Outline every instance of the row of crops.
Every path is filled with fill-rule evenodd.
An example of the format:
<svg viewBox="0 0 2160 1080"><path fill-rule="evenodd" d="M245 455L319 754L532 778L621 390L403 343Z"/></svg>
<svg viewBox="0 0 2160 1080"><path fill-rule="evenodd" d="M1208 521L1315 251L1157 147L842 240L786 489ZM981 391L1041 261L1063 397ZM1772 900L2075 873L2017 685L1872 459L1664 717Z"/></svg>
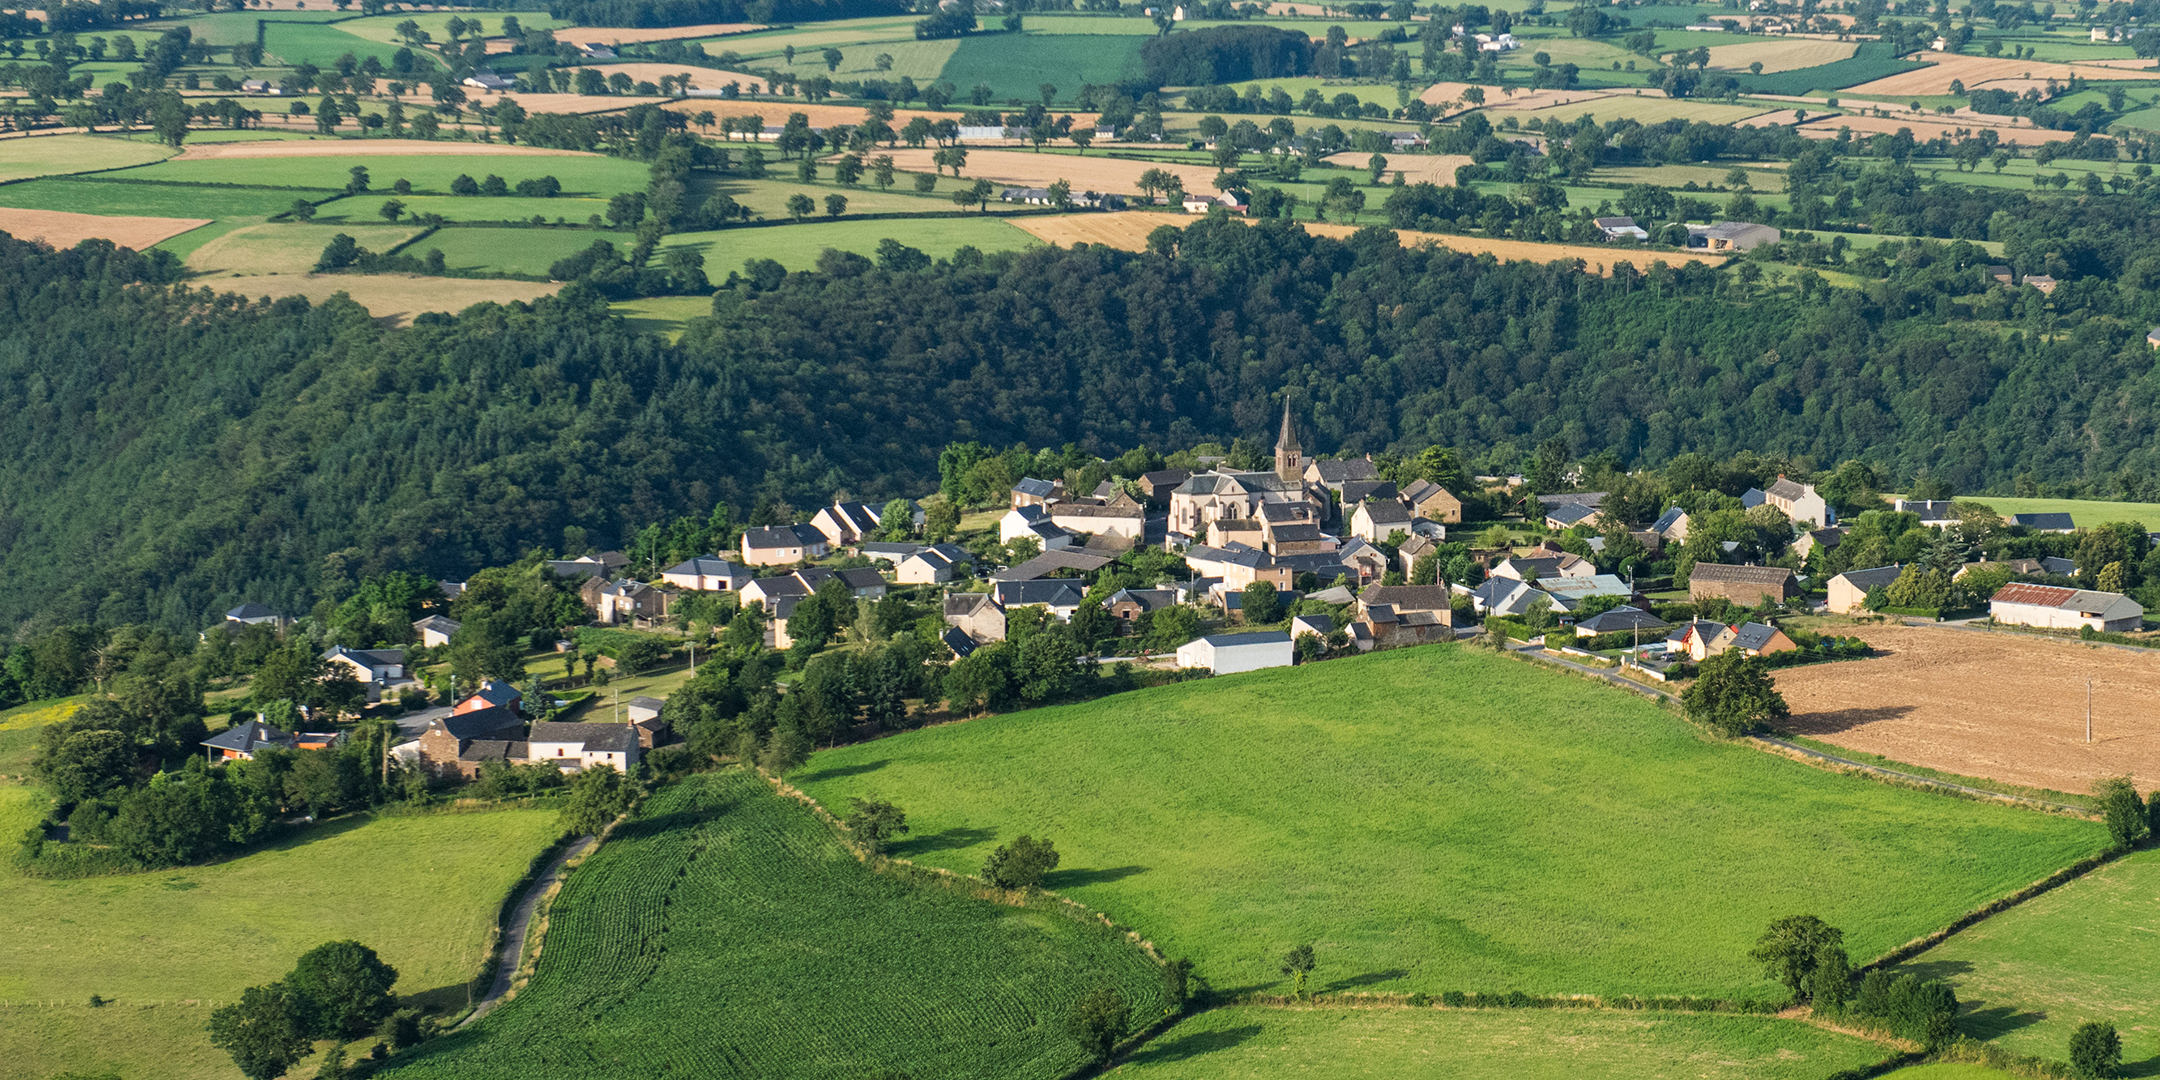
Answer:
<svg viewBox="0 0 2160 1080"><path fill-rule="evenodd" d="M1761 74L1735 73L1741 93L1754 94L1804 95L1811 92L1838 90L1924 67L1923 63L1900 59L1890 44L1878 41L1859 43L1853 56L1826 64L1780 72L1768 72Z"/></svg>
<svg viewBox="0 0 2160 1080"><path fill-rule="evenodd" d="M691 777L666 787L571 877L554 906L538 968L527 988L470 1029L427 1044L388 1075L404 1080L568 1080L604 1077L856 1078L880 1075L1001 1078L1060 1077L1085 1062L1064 1028L1074 1001L1100 986L1119 989L1143 1023L1165 1009L1161 971L1127 940L1056 911L1001 905L910 875L872 872L850 855L826 825L749 773L734 770Z"/></svg>

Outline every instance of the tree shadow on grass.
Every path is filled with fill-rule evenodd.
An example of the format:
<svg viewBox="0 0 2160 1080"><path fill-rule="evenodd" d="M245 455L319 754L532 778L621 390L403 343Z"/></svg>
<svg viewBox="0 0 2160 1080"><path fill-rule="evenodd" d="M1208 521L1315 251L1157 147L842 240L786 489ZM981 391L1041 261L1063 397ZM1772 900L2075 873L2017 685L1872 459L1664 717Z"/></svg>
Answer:
<svg viewBox="0 0 2160 1080"><path fill-rule="evenodd" d="M2114 1075L2123 1078L2139 1078L2160 1077L2160 1055L2140 1062L2126 1063L2118 1068Z"/></svg>
<svg viewBox="0 0 2160 1080"><path fill-rule="evenodd" d="M1145 872L1150 868L1142 866L1131 865L1122 867L1087 869L1072 869L1053 871L1044 876L1042 884L1047 889L1057 890L1116 881Z"/></svg>
<svg viewBox="0 0 2160 1080"><path fill-rule="evenodd" d="M1151 1042L1127 1059L1130 1064L1155 1064L1182 1061L1208 1053L1233 1048L1261 1034L1263 1030L1260 1025L1250 1024L1214 1031L1198 1032L1174 1038L1159 1039Z"/></svg>
<svg viewBox="0 0 2160 1080"><path fill-rule="evenodd" d="M1332 993L1356 989L1399 980L1410 975L1407 969L1395 968L1350 976L1332 981L1319 988L1322 993Z"/></svg>
<svg viewBox="0 0 2160 1080"><path fill-rule="evenodd" d="M2048 1019L2046 1011L2022 1011L2010 1005L1993 1005L1981 999L1965 1003L1958 1018L1958 1026L1961 1031L1981 1040L1991 1040Z"/></svg>
<svg viewBox="0 0 2160 1080"><path fill-rule="evenodd" d="M881 769L890 763L885 759L851 765L837 766L790 777L789 782L796 786L828 780L861 775Z"/></svg>
<svg viewBox="0 0 2160 1080"><path fill-rule="evenodd" d="M897 857L908 857L938 851L966 848L994 839L997 834L993 829L970 827L954 827L937 832L914 835L887 845L887 853Z"/></svg>
<svg viewBox="0 0 2160 1080"><path fill-rule="evenodd" d="M1960 976L1969 974L1974 970L1971 963L1959 960L1930 960L1926 961L1913 961L1898 965L1893 973L1897 975L1910 974L1923 981L1934 980L1953 981Z"/></svg>
<svg viewBox="0 0 2160 1080"><path fill-rule="evenodd" d="M1829 710L1806 713L1796 713L1782 723L1785 730L1802 735L1819 735L1840 733L1875 723L1897 719L1915 710L1909 705L1887 705Z"/></svg>

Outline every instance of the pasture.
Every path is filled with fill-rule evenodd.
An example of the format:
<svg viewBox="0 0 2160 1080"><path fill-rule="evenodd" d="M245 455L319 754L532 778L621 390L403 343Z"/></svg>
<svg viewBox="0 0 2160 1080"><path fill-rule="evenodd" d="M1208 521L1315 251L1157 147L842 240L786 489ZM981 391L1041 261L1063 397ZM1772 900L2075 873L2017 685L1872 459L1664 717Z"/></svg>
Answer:
<svg viewBox="0 0 2160 1080"><path fill-rule="evenodd" d="M781 796L755 774L731 770L688 777L653 794L642 812L572 874L554 903L534 974L519 993L469 1029L431 1042L382 1075L400 1080L516 1078L538 1080L636 1075L799 1077L898 1075L950 1078L1061 1078L1084 1061L1062 1026L1072 1002L1100 986L1114 987L1133 1003L1136 1022L1146 1023L1165 1012L1161 970L1132 943L1094 922L1044 903L1015 907L979 899L966 883L943 884L865 867L807 807Z"/></svg>
<svg viewBox="0 0 2160 1080"><path fill-rule="evenodd" d="M420 257L429 249L442 250L448 267L454 271L510 273L545 277L553 263L589 248L595 241L606 240L625 252L636 240L630 232L583 229L493 228L482 226L442 228L414 246L409 253Z"/></svg>
<svg viewBox="0 0 2160 1080"><path fill-rule="evenodd" d="M528 222L536 216L551 222L586 223L593 215L606 213L608 202L602 199L463 196L396 196L379 193L336 199L318 206L313 223L382 224L381 207L395 197L410 215L437 214L452 222Z"/></svg>
<svg viewBox="0 0 2160 1080"><path fill-rule="evenodd" d="M463 984L478 973L501 898L558 830L553 808L347 819L325 824L283 844L215 865L69 881L27 879L0 868L0 899L18 926L46 928L0 938L0 1056L11 1075L43 1077L69 1070L185 1080L228 1080L238 1076L226 1055L208 1045L203 1026L211 1009L238 996L244 987L280 977L299 954L327 940L353 938L368 944L400 971L400 994L431 994L439 1005L465 1002ZM0 786L0 822L13 835L28 824L16 804L34 791ZM87 1003L93 993L111 1002L100 1008Z"/></svg>
<svg viewBox="0 0 2160 1080"><path fill-rule="evenodd" d="M948 258L964 246L987 252L1028 249L1042 243L1036 236L994 216L909 220L816 220L782 226L739 228L671 235L662 242L663 248L692 247L704 255L707 275L718 282L749 259L773 259L791 270L813 269L824 250L840 250L873 257L880 241L889 237L936 258Z"/></svg>
<svg viewBox="0 0 2160 1080"><path fill-rule="evenodd" d="M2136 522L2151 530L2160 530L2160 504L2072 499L2027 498L1975 495L1959 496L1959 500L1982 504L2006 516L2024 513L2070 513L2076 526L2089 527L2112 522ZM2080 163L2058 160L2042 171L2051 171L2068 165L2074 175ZM2025 163L2013 162L2013 166Z"/></svg>
<svg viewBox="0 0 2160 1080"><path fill-rule="evenodd" d="M2091 1019L2112 1022L2122 1035L2125 1065L2148 1067L2160 1059L2160 1010L2151 993L2153 972L2160 964L2160 936L2152 919L2160 903L2160 852L2145 850L1966 929L1903 967L1908 970L1952 981L1961 1000L1961 1030L2019 1053L2060 1059L2076 1026ZM2151 1075L2137 1070L2123 1075Z"/></svg>
<svg viewBox="0 0 2160 1080"><path fill-rule="evenodd" d="M2160 784L2160 725L2146 705L2160 689L2160 673L2145 656L2063 640L1897 625L1863 625L1836 630L1864 639L1887 655L1846 664L1799 667L1778 671L1775 678L1793 711L1787 729L1830 744L1959 775L1980 777L2027 788L2083 794L2101 777L2130 773L2146 788ZM2094 742L2084 742L2085 678L2093 677Z"/></svg>
<svg viewBox="0 0 2160 1080"><path fill-rule="evenodd" d="M1105 156L1100 152L1088 154L1040 153L1029 150L970 149L961 173L964 180L983 178L1000 185L1043 186L1061 178L1068 181L1075 192L1088 191L1138 195L1140 176L1156 168L1180 178L1186 192L1213 194L1212 181L1218 172L1211 166ZM886 151L901 170L916 172L935 171L934 149L902 147Z"/></svg>
<svg viewBox="0 0 2160 1080"><path fill-rule="evenodd" d="M265 223L239 228L200 246L187 260L189 267L204 276L247 276L307 274L311 272L323 250L339 233L348 234L370 251L382 252L420 233L418 226L327 224Z"/></svg>
<svg viewBox="0 0 2160 1080"><path fill-rule="evenodd" d="M1890 1055L1882 1045L1792 1021L1763 1017L1568 1010L1474 1010L1234 1007L1213 1010L1186 1019L1133 1054L1126 1064L1106 1074L1119 1080L1270 1080L1290 1076L1324 1076L1337 1080L1392 1080L1427 1076L1461 1080L1633 1080L1656 1076L1711 1080L1818 1080L1840 1070L1864 1067ZM1325 987L1328 976L1316 969L1314 983Z"/></svg>
<svg viewBox="0 0 2160 1080"><path fill-rule="evenodd" d="M345 189L353 167L367 168L372 190L387 193L398 178L408 179L420 193L448 194L451 181L461 173L481 180L488 174L502 175L512 186L521 180L554 175L570 197L605 197L623 191L643 190L649 175L643 163L617 158L560 152L504 153L479 151L475 143L418 144L428 150L401 147L385 153L365 143L279 142L205 147L179 158L114 174L123 178L183 183L217 183L323 191Z"/></svg>
<svg viewBox="0 0 2160 1080"><path fill-rule="evenodd" d="M964 93L978 84L990 86L997 100L1040 101L1040 85L1055 84L1059 89L1057 100L1072 101L1084 85L1107 85L1141 76L1140 48L1146 39L1129 36L1026 34L1016 36L992 35L964 38L940 75Z"/></svg>
<svg viewBox="0 0 2160 1080"><path fill-rule="evenodd" d="M1949 799L1809 768L1738 745L1708 740L1654 704L1532 665L1462 647L1432 646L1130 693L1083 704L979 719L818 753L792 779L829 807L860 795L888 799L906 809L917 832L899 853L971 873L995 845L1023 832L1052 838L1065 858L1048 884L1143 931L1170 955L1189 955L1219 989L1280 988L1276 960L1291 944L1313 942L1329 971L1373 991L1501 991L1772 996L1745 950L1771 918L1810 911L1845 929L1853 956L1872 957L2098 849L2105 839L2092 823Z"/></svg>
<svg viewBox="0 0 2160 1080"><path fill-rule="evenodd" d="M0 140L0 182L40 177L120 169L162 161L174 155L174 150L159 144L103 136L75 135L35 136Z"/></svg>
<svg viewBox="0 0 2160 1080"><path fill-rule="evenodd" d="M333 66L341 57L349 54L361 61L371 57L387 65L403 45L386 40L374 40L347 33L340 24L308 22L290 22L274 15L262 20L262 39L266 56L289 66L310 63L326 68ZM435 66L438 58L428 49L414 49L411 53L423 63Z"/></svg>
<svg viewBox="0 0 2160 1080"><path fill-rule="evenodd" d="M1603 124L1621 120L1631 120L1648 125L1675 119L1712 124L1726 124L1767 111L1752 105L1729 105L1719 102L1676 99L1646 93L1609 95L1591 103L1558 105L1532 111L1509 111L1510 115L1526 120L1534 118L1570 122L1586 114Z"/></svg>
<svg viewBox="0 0 2160 1080"><path fill-rule="evenodd" d="M506 11L482 10L474 11L404 12L347 19L336 23L336 29L349 35L371 41L396 45L404 45L395 28L409 20L430 35L433 43L448 42L447 23L453 16L468 24L480 22L486 36L499 36L502 31L502 20L505 16L516 17L523 31L552 31L569 25L553 18L544 10L522 10Z"/></svg>

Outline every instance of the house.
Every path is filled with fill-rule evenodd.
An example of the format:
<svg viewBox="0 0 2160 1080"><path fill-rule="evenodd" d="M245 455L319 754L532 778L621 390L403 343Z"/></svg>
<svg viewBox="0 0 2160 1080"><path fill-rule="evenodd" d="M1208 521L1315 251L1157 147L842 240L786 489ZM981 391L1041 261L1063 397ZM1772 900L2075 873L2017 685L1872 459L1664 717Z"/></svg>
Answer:
<svg viewBox="0 0 2160 1080"><path fill-rule="evenodd" d="M1990 601L1990 618L1996 623L2059 630L2077 630L2085 628L2106 632L2124 632L2142 629L2143 607L2123 594L2026 583L2012 583L1998 590Z"/></svg>
<svg viewBox="0 0 2160 1080"><path fill-rule="evenodd" d="M625 705L625 714L632 724L658 719L665 705L662 699L646 696L638 696Z"/></svg>
<svg viewBox="0 0 2160 1080"><path fill-rule="evenodd" d="M2059 284L2058 280L2049 275L2033 274L2025 277L2023 283L2039 291L2043 296L2050 295L2055 291Z"/></svg>
<svg viewBox="0 0 2160 1080"><path fill-rule="evenodd" d="M1797 650L1799 646L1779 629L1762 623L1747 622L1731 629L1731 636L1722 640L1722 651L1726 649L1738 651L1747 656L1756 657Z"/></svg>
<svg viewBox="0 0 2160 1080"><path fill-rule="evenodd" d="M1698 562L1690 572L1689 592L1691 600L1698 601L1720 597L1742 607L1753 607L1767 600L1782 603L1798 594L1793 572L1786 568Z"/></svg>
<svg viewBox="0 0 2160 1080"><path fill-rule="evenodd" d="M1050 510L1046 505L1028 504L1013 508L999 519L1000 542L1008 544L1020 539L1034 539L1045 552L1074 545L1073 535L1050 521Z"/></svg>
<svg viewBox="0 0 2160 1080"><path fill-rule="evenodd" d="M999 606L1007 611L1020 606L1040 606L1046 608L1052 616L1062 621L1069 620L1084 599L1086 590L1081 583L1068 579L1039 579L1027 581L1002 581L994 583L992 594Z"/></svg>
<svg viewBox="0 0 2160 1080"><path fill-rule="evenodd" d="M1578 621L1574 626L1577 637L1592 637L1606 634L1631 633L1650 636L1654 640L1670 630L1672 626L1648 612L1631 605L1622 605Z"/></svg>
<svg viewBox="0 0 2160 1080"><path fill-rule="evenodd" d="M1731 628L1721 623L1708 620L1695 620L1677 627L1668 636L1665 643L1667 655L1684 655L1697 663L1714 654L1713 646L1721 650L1723 640L1729 640Z"/></svg>
<svg viewBox="0 0 2160 1080"><path fill-rule="evenodd" d="M692 557L667 569L661 575L661 582L675 588L692 591L737 591L754 578L754 572L750 567L734 562L716 554Z"/></svg>
<svg viewBox="0 0 2160 1080"><path fill-rule="evenodd" d="M1843 527L1831 526L1826 528L1805 530L1793 543L1792 548L1798 558L1805 560L1818 550L1827 551L1836 548L1842 541L1846 531Z"/></svg>
<svg viewBox="0 0 2160 1080"><path fill-rule="evenodd" d="M741 543L743 561L750 566L786 565L825 556L829 551L829 539L819 530L809 525L785 525L749 529L744 532Z"/></svg>
<svg viewBox="0 0 2160 1080"><path fill-rule="evenodd" d="M1594 562L1571 553L1538 549L1543 554L1531 556L1511 556L1494 565L1489 572L1492 577L1506 577L1524 581L1558 578L1586 578L1597 574Z"/></svg>
<svg viewBox="0 0 2160 1080"><path fill-rule="evenodd" d="M1292 587L1294 571L1266 552L1241 545L1219 548L1196 544L1187 547L1182 555L1197 577L1219 578L1226 589L1239 590L1257 581L1268 581L1281 590Z"/></svg>
<svg viewBox="0 0 2160 1080"><path fill-rule="evenodd" d="M1592 223L1608 240L1621 239L1648 240L1649 236L1648 232L1639 226L1631 216L1618 216L1614 217L1594 217Z"/></svg>
<svg viewBox="0 0 2160 1080"><path fill-rule="evenodd" d="M1318 637L1324 642L1336 630L1333 618L1324 614L1308 614L1294 617L1289 624L1288 631L1294 642L1298 638L1308 634Z"/></svg>
<svg viewBox="0 0 2160 1080"><path fill-rule="evenodd" d="M1351 534L1370 543L1382 543L1395 533L1410 533L1413 519L1411 512L1403 503L1391 500L1361 502L1350 515L1349 524Z"/></svg>
<svg viewBox="0 0 2160 1080"><path fill-rule="evenodd" d="M1059 528L1072 533L1114 537L1132 541L1141 540L1145 529L1146 513L1138 502L1120 494L1118 498L1106 504L1061 502L1049 508L1049 522Z"/></svg>
<svg viewBox="0 0 2160 1080"><path fill-rule="evenodd" d="M2076 530L2070 513L2024 513L2012 515L2011 524L2036 532L2068 534Z"/></svg>
<svg viewBox="0 0 2160 1080"><path fill-rule="evenodd" d="M1064 486L1062 480L1050 481L1024 477L1010 490L1011 506L1015 509L1028 506L1046 507L1064 498Z"/></svg>
<svg viewBox="0 0 2160 1080"><path fill-rule="evenodd" d="M212 763L235 760L252 760L256 754L266 749L295 749L297 741L294 736L256 720L248 720L237 723L201 742L208 750L208 760Z"/></svg>
<svg viewBox="0 0 2160 1080"><path fill-rule="evenodd" d="M1164 469L1141 474L1138 483L1142 496L1148 505L1168 510L1172 493L1193 476L1192 470L1180 469Z"/></svg>
<svg viewBox="0 0 2160 1080"><path fill-rule="evenodd" d="M1764 502L1779 509L1792 521L1818 528L1833 524L1835 516L1813 485L1795 482L1781 476L1764 493Z"/></svg>
<svg viewBox="0 0 2160 1080"><path fill-rule="evenodd" d="M2039 559L2041 573L2052 576L2067 577L2077 575L2077 568L2073 559L2056 556L2044 556Z"/></svg>
<svg viewBox="0 0 2160 1080"><path fill-rule="evenodd" d="M1767 498L1766 493L1758 488L1751 487L1741 494L1740 501L1743 510L1765 505Z"/></svg>
<svg viewBox="0 0 2160 1080"><path fill-rule="evenodd" d="M967 632L955 626L949 626L940 633L940 640L950 652L955 660L965 659L981 647Z"/></svg>
<svg viewBox="0 0 2160 1080"><path fill-rule="evenodd" d="M1827 584L1827 610L1840 614L1850 614L1864 610L1867 597L1872 590L1885 587L1896 581L1903 571L1903 564L1891 564L1886 566L1846 571L1831 578Z"/></svg>
<svg viewBox="0 0 2160 1080"><path fill-rule="evenodd" d="M1050 577L1061 572L1069 572L1083 575L1092 574L1111 564L1114 560L1108 556L1077 549L1068 548L1044 553L993 575L993 581L1026 581Z"/></svg>
<svg viewBox="0 0 2160 1080"><path fill-rule="evenodd" d="M1687 537L1690 517L1682 508L1675 506L1667 509L1652 525L1650 529L1663 543L1684 543Z"/></svg>
<svg viewBox="0 0 2160 1080"><path fill-rule="evenodd" d="M247 94L264 95L271 95L277 93L269 81L260 79L253 79L240 82L240 91Z"/></svg>
<svg viewBox="0 0 2160 1080"><path fill-rule="evenodd" d="M1159 587L1150 589L1122 589L1112 594L1105 602L1105 610L1118 621L1121 633L1132 633L1140 616L1169 608L1180 602L1181 594L1173 588Z"/></svg>
<svg viewBox="0 0 2160 1080"><path fill-rule="evenodd" d="M1630 584L1615 575L1595 574L1587 577L1558 576L1548 579L1540 578L1533 586L1551 598L1557 610L1573 612L1591 597L1607 596L1629 599L1634 598L1634 589Z"/></svg>
<svg viewBox="0 0 2160 1080"><path fill-rule="evenodd" d="M1208 635L1179 646L1176 654L1178 667L1188 669L1206 669L1217 676L1291 665L1295 656L1290 634L1282 631L1261 631L1245 633Z"/></svg>
<svg viewBox="0 0 2160 1080"><path fill-rule="evenodd" d="M1998 264L1991 264L1984 268L1986 273L1993 282L2006 286L2014 285L2016 280L2014 271L2010 266Z"/></svg>
<svg viewBox="0 0 2160 1080"><path fill-rule="evenodd" d="M570 559L548 560L543 564L550 572L560 577L570 578L583 577L601 577L609 573L611 568L600 558L590 555L586 555Z"/></svg>
<svg viewBox="0 0 2160 1080"><path fill-rule="evenodd" d="M1321 531L1318 525L1307 522L1293 522L1264 528L1263 549L1278 557L1304 555L1324 555L1337 551L1339 544L1336 538Z"/></svg>
<svg viewBox="0 0 2160 1080"><path fill-rule="evenodd" d="M1414 571L1418 558L1437 549L1438 541L1423 534L1411 534L1396 548L1400 571L1407 579Z"/></svg>
<svg viewBox="0 0 2160 1080"><path fill-rule="evenodd" d="M1363 501L1387 499L1402 501L1404 496L1394 483L1379 479L1345 481L1342 485L1336 501L1338 507L1353 507ZM1418 513L1413 505L1413 514Z"/></svg>
<svg viewBox="0 0 2160 1080"><path fill-rule="evenodd" d="M1368 639L1372 648L1391 648L1454 640L1452 591L1443 585L1410 585L1396 586L1370 585L1358 594L1356 623L1364 630L1360 636L1361 648Z"/></svg>
<svg viewBox="0 0 2160 1080"><path fill-rule="evenodd" d="M1004 609L993 596L983 593L955 593L945 596L943 603L943 614L947 624L961 630L977 643L1005 640L1006 622Z"/></svg>
<svg viewBox="0 0 2160 1080"><path fill-rule="evenodd" d="M796 573L772 577L755 579L740 589L740 601L743 606L758 605L770 613L781 599L790 598L799 599L810 594L814 587Z"/></svg>
<svg viewBox="0 0 2160 1080"><path fill-rule="evenodd" d="M1947 527L1961 524L1961 518L1957 515L1954 500L1919 500L1897 499L1893 501L1893 510L1902 513L1912 513L1918 516L1920 525L1932 527Z"/></svg>
<svg viewBox="0 0 2160 1080"><path fill-rule="evenodd" d="M440 777L457 776L468 779L476 775L480 765L488 762L513 760L513 749L508 744L524 740L525 723L512 708L504 705L490 705L437 717L430 722L418 740L418 758L423 769ZM482 747L481 752L468 756L475 743L505 743L504 747Z"/></svg>
<svg viewBox="0 0 2160 1080"><path fill-rule="evenodd" d="M2160 348L2160 327L2156 327L2146 334L2146 340L2149 346L2156 348Z"/></svg>
<svg viewBox="0 0 2160 1080"><path fill-rule="evenodd" d="M1169 532L1187 537L1203 536L1210 525L1218 519L1249 519L1258 516L1260 506L1271 503L1309 503L1310 499L1305 490L1300 470L1288 480L1273 472L1203 472L1190 475L1169 493Z"/></svg>
<svg viewBox="0 0 2160 1080"><path fill-rule="evenodd" d="M1331 554L1337 568L1332 570L1322 567L1313 571L1323 583L1334 581L1346 572L1355 583L1362 585L1381 579L1389 569L1385 552L1362 539L1352 538ZM1278 563L1285 562L1283 558L1278 558Z"/></svg>
<svg viewBox="0 0 2160 1080"><path fill-rule="evenodd" d="M852 545L870 538L880 526L879 514L862 502L836 502L813 515L810 525L826 537L832 546Z"/></svg>
<svg viewBox="0 0 2160 1080"><path fill-rule="evenodd" d="M1462 500L1440 485L1420 479L1412 483L1401 492L1401 499L1414 517L1447 524L1461 523L1463 516Z"/></svg>
<svg viewBox="0 0 2160 1080"><path fill-rule="evenodd" d="M406 681L404 649L357 650L335 645L322 654L322 659L334 667L342 666L366 688L366 700L370 703L380 702L383 691L391 685Z"/></svg>
<svg viewBox="0 0 2160 1080"><path fill-rule="evenodd" d="M950 582L959 576L962 567L971 565L973 556L958 546L947 542L923 548L900 558L895 568L895 579L902 584L938 584Z"/></svg>
<svg viewBox="0 0 2160 1080"><path fill-rule="evenodd" d="M593 612L597 621L609 625L664 618L668 613L675 595L673 588L654 585L628 578L606 579L590 578L580 587L580 595L586 607Z"/></svg>
<svg viewBox="0 0 2160 1080"><path fill-rule="evenodd" d="M670 740L670 726L663 717L664 703L662 699L646 696L640 696L627 703L623 710L630 726L636 730L640 750L649 750Z"/></svg>
<svg viewBox="0 0 2160 1080"><path fill-rule="evenodd" d="M635 772L641 758L641 746L637 730L633 725L593 722L537 722L526 740L527 760L533 763L551 763L566 771L576 771L599 766L611 767L626 774Z"/></svg>
<svg viewBox="0 0 2160 1080"><path fill-rule="evenodd" d="M460 622L438 615L432 615L416 621L412 625L421 642L422 647L433 648L447 645L460 627Z"/></svg>
<svg viewBox="0 0 2160 1080"><path fill-rule="evenodd" d="M584 59L596 61L609 62L617 59L617 54L613 48L596 43L587 43L579 46L579 53Z"/></svg>
<svg viewBox="0 0 2160 1080"><path fill-rule="evenodd" d="M1307 464L1302 477L1308 486L1321 488L1342 496L1345 483L1378 480L1377 468L1368 456L1343 459L1313 460Z"/></svg>
<svg viewBox="0 0 2160 1080"><path fill-rule="evenodd" d="M453 714L460 714L498 707L515 711L521 704L522 692L509 682L491 679L483 682L477 690L453 705Z"/></svg>
<svg viewBox="0 0 2160 1080"><path fill-rule="evenodd" d="M1601 523L1599 512L1596 508L1576 503L1562 503L1547 509L1545 521L1548 528L1563 530L1579 525L1587 525L1594 528Z"/></svg>
<svg viewBox="0 0 2160 1080"><path fill-rule="evenodd" d="M258 603L249 602L241 604L227 612L224 620L229 630L252 625L267 625L275 628L283 626L285 620L266 606Z"/></svg>
<svg viewBox="0 0 2160 1080"><path fill-rule="evenodd" d="M499 92L513 89L514 83L511 79L489 72L477 72L462 79L462 85L484 91Z"/></svg>
<svg viewBox="0 0 2160 1080"><path fill-rule="evenodd" d="M853 597L859 599L880 599L886 595L888 587L883 577L875 570L866 566L832 571L831 576L836 577L846 586ZM806 570L798 576L808 576Z"/></svg>
<svg viewBox="0 0 2160 1080"><path fill-rule="evenodd" d="M1782 235L1779 229L1765 225L1734 221L1725 221L1707 225L1690 224L1686 226L1688 247L1716 252L1744 252L1766 244L1779 242Z"/></svg>

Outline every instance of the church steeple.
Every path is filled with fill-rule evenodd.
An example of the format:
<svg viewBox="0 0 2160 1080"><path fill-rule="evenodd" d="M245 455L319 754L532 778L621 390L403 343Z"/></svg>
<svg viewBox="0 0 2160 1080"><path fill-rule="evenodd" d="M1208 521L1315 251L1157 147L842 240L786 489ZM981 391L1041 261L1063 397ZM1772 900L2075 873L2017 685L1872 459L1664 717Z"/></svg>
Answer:
<svg viewBox="0 0 2160 1080"><path fill-rule="evenodd" d="M1304 470L1304 461L1291 416L1289 401L1286 396L1284 406L1281 427L1275 450L1276 472L1279 478L1287 482L1299 482Z"/></svg>

